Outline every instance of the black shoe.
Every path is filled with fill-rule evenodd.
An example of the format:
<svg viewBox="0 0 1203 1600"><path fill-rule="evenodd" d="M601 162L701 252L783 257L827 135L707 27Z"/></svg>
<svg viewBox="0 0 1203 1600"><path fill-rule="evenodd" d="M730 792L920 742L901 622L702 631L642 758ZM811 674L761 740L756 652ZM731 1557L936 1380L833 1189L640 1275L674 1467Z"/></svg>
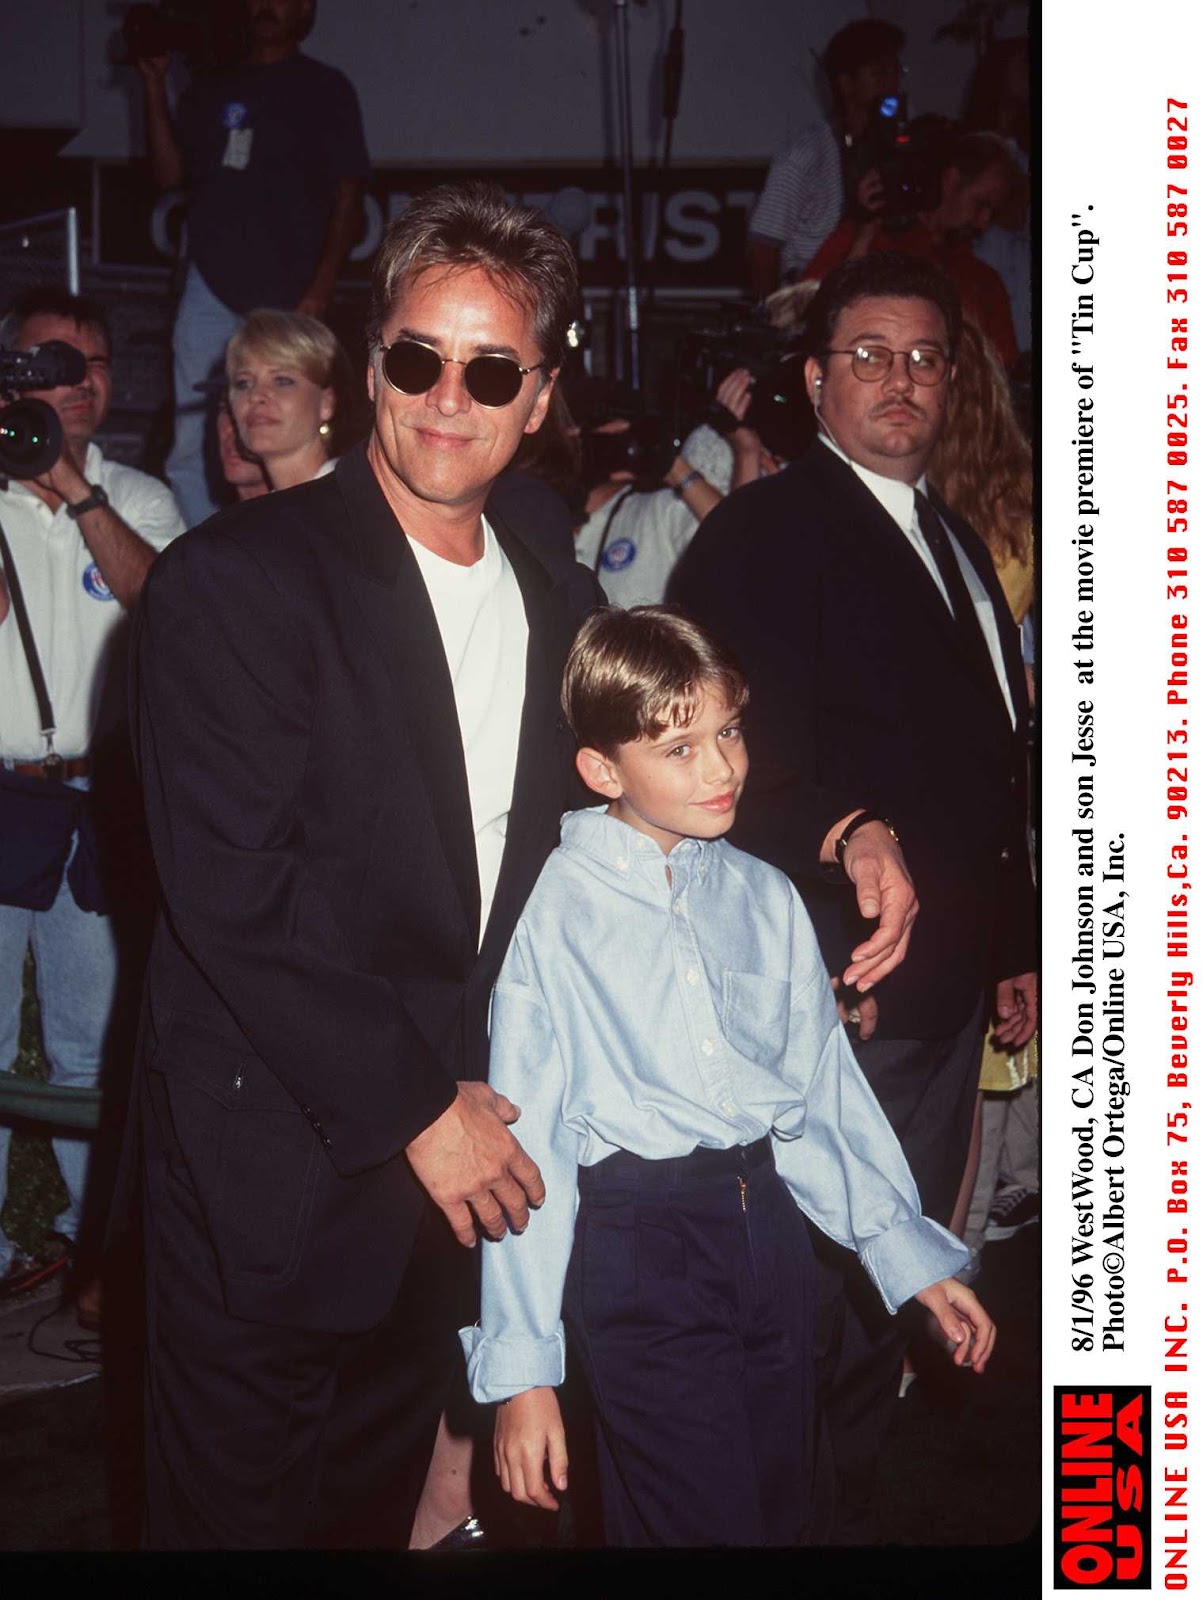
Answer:
<svg viewBox="0 0 1203 1600"><path fill-rule="evenodd" d="M429 1548L434 1551L453 1550L488 1550L490 1546L486 1533L479 1519L473 1514Z"/></svg>
<svg viewBox="0 0 1203 1600"><path fill-rule="evenodd" d="M1016 1189L1004 1194L996 1203L989 1216L984 1233L984 1241L993 1242L1008 1239L1022 1229L1039 1220L1040 1210L1038 1194L1030 1190Z"/></svg>

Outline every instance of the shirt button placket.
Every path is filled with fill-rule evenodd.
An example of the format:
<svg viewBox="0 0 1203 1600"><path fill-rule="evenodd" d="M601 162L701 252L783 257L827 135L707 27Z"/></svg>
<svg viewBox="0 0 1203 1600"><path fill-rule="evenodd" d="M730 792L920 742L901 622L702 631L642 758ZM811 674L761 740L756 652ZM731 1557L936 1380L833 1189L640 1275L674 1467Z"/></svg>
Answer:
<svg viewBox="0 0 1203 1600"><path fill-rule="evenodd" d="M719 1087L715 1072L718 1035L712 997L706 984L702 983L702 962L682 891L673 899L673 910L676 921L673 929L674 957L684 985L682 1000L689 1021L691 1038L697 1041L695 1059L713 1104L718 1100Z"/></svg>

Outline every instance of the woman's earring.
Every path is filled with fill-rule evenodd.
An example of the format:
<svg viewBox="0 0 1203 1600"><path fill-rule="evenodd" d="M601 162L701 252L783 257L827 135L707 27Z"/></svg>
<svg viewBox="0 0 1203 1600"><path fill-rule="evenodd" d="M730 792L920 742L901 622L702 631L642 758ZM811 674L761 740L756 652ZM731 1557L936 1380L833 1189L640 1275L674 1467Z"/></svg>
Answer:
<svg viewBox="0 0 1203 1600"><path fill-rule="evenodd" d="M331 432L331 427L329 421L323 421L319 426L318 432L323 438L328 437Z"/></svg>

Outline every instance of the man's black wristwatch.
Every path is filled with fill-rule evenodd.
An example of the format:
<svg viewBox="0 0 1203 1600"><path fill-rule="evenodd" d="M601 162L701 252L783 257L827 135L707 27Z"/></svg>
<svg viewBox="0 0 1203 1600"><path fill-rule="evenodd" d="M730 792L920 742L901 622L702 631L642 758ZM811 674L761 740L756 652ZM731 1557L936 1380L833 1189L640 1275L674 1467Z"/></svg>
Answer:
<svg viewBox="0 0 1203 1600"><path fill-rule="evenodd" d="M895 828L889 820L876 811L870 809L861 812L848 823L834 844L835 865L842 869L847 846L853 835L860 827L873 822L880 822L885 826L896 842L900 842Z"/></svg>
<svg viewBox="0 0 1203 1600"><path fill-rule="evenodd" d="M91 484L88 496L74 505L65 503L65 509L68 516L74 521L89 511L110 505L109 497L103 488L97 484Z"/></svg>

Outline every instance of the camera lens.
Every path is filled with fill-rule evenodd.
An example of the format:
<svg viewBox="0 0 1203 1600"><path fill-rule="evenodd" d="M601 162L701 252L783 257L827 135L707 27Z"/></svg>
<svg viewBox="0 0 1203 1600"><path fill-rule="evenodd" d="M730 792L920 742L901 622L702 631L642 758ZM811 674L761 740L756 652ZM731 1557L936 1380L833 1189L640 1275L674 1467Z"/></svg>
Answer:
<svg viewBox="0 0 1203 1600"><path fill-rule="evenodd" d="M20 479L36 477L54 465L60 454L62 443L62 429L58 416L50 405L41 400L27 399L11 404L0 412L0 474Z"/></svg>

